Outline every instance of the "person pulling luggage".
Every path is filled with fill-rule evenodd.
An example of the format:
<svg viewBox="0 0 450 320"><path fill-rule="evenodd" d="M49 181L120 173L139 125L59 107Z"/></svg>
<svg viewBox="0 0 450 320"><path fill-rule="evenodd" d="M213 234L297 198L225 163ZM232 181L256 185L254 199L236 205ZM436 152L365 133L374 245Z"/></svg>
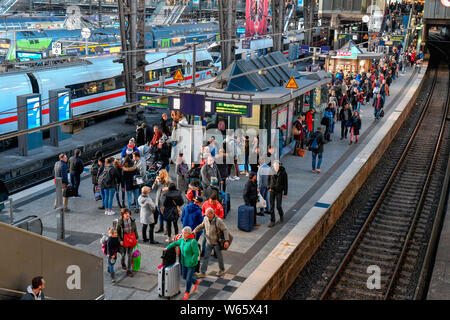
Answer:
<svg viewBox="0 0 450 320"><path fill-rule="evenodd" d="M178 240L168 245L164 250L169 249L173 247L179 247L181 252L180 259L181 269L181 273L182 277L186 280L186 288L185 293L182 300L188 299L191 291L192 284L194 284L193 291L197 289L199 282L195 274L195 270L198 263L199 252L198 243L192 231L191 227L187 226L182 229L182 237Z"/></svg>

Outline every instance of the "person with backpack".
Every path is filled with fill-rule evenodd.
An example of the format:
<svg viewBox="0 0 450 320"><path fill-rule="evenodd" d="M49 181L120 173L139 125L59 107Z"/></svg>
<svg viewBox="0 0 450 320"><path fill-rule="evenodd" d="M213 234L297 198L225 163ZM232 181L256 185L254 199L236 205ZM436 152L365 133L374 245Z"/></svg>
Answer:
<svg viewBox="0 0 450 320"><path fill-rule="evenodd" d="M108 229L108 237L105 244L105 250L106 254L108 257L108 273L110 273L112 283L116 282L115 278L115 274L114 267L120 247L120 243L119 243L117 230L114 229L110 227Z"/></svg>
<svg viewBox="0 0 450 320"><path fill-rule="evenodd" d="M95 197L96 191L96 190L98 187L98 182L97 178L99 169L99 165L98 160L103 157L103 155L101 151L97 151L94 156L91 160L90 175L91 173L91 180L93 187L93 193Z"/></svg>
<svg viewBox="0 0 450 320"><path fill-rule="evenodd" d="M182 230L182 237L176 241L168 245L164 250L176 247L180 248L180 257L181 273L182 277L186 280L186 288L185 293L182 300L188 299L191 291L192 284L194 284L193 291L197 291L196 290L200 281L197 278L195 274L195 270L198 263L199 251L199 246L197 241L192 233L192 228L186 225Z"/></svg>
<svg viewBox="0 0 450 320"><path fill-rule="evenodd" d="M351 127L351 131L350 144L352 144L353 138L354 135L355 137L355 143L359 142L358 141L359 131L361 127L361 121L360 116L358 111L355 111L355 112L351 119L351 123L352 123Z"/></svg>
<svg viewBox="0 0 450 320"><path fill-rule="evenodd" d="M194 229L203 222L202 209L203 198L200 196L198 196L194 198L193 197L192 201L185 206L182 211L181 220L183 228L188 226L192 229ZM195 237L198 242L202 232L198 232Z"/></svg>
<svg viewBox="0 0 450 320"><path fill-rule="evenodd" d="M118 172L114 166L113 167L114 158L109 158L105 160L105 166L101 174L99 175L98 182L101 189L104 190L105 200L104 198L103 204L105 208L105 215L113 215L116 213L112 211L112 206L117 183L121 178Z"/></svg>
<svg viewBox="0 0 450 320"><path fill-rule="evenodd" d="M69 160L69 170L71 183L74 189L75 193L75 197L81 197L79 194L79 188L81 180L80 177L84 170L84 166L83 162L80 157L81 157L81 150L77 149L74 150L74 154Z"/></svg>
<svg viewBox="0 0 450 320"><path fill-rule="evenodd" d="M280 217L280 223L284 222L284 213L282 207L282 201L283 197L287 199L288 185L288 177L285 169L278 160L273 161L271 170L269 176L269 195L270 209L271 221L268 226L269 228L275 226L275 201L278 213Z"/></svg>
<svg viewBox="0 0 450 320"><path fill-rule="evenodd" d="M157 220L157 215L156 207L153 201L150 196L150 189L148 186L144 186L141 190L141 194L138 199L138 202L140 206L140 222L142 223L142 227L143 241L146 242L150 241L151 244L155 244L159 243L154 240L154 227ZM147 228L149 225L149 238L147 238Z"/></svg>
<svg viewBox="0 0 450 320"><path fill-rule="evenodd" d="M351 126L351 121L352 113L350 109L348 104L344 104L346 105L342 108L341 109L339 115L340 115L341 127L341 140L345 138L346 140L348 131Z"/></svg>
<svg viewBox="0 0 450 320"><path fill-rule="evenodd" d="M203 222L194 229L193 234L196 235L200 231L205 230L206 246L205 244L203 259L200 268L200 273L196 275L199 278L205 278L208 264L212 249L214 249L216 253L218 261L219 266L219 270L215 275L219 277L222 276L226 273L225 268L223 257L221 249L219 245L219 232L223 233L225 241L224 244L224 248L227 249L230 243L230 235L226 225L225 224L222 219L217 216L212 208L208 208L206 212L204 217Z"/></svg>
<svg viewBox="0 0 450 320"><path fill-rule="evenodd" d="M122 257L121 261L122 269L126 271L127 276L133 277L132 266L132 262L134 246L137 244L137 241L139 238L135 221L130 215L131 213L129 209L123 208L121 211L121 217L118 221L116 228L120 245L119 252L121 253ZM136 244L130 244L135 238ZM127 255L127 266L125 263L125 258Z"/></svg>
<svg viewBox="0 0 450 320"><path fill-rule="evenodd" d="M320 173L321 171L320 166L321 166L323 150L323 146L325 142L324 139L322 132L322 128L319 127L316 132L313 133L308 143L308 148L312 153L312 172L315 173ZM317 171L316 168L316 161L318 155Z"/></svg>
<svg viewBox="0 0 450 320"><path fill-rule="evenodd" d="M137 212L139 209L138 199L139 195L139 186L135 182L134 177L139 174L137 167L133 163L130 156L125 157L122 169L122 174L124 182L126 192L127 196L128 208L130 211L133 203ZM133 202L132 200L133 197Z"/></svg>
<svg viewBox="0 0 450 320"><path fill-rule="evenodd" d="M162 206L161 210L163 214L164 218L166 222L168 237L165 242L172 242L171 233L171 227L173 224L174 230L174 235L178 235L178 219L181 215L181 210L179 209L184 203L182 195L180 191L176 189L176 185L174 183L170 183L169 188L167 192L163 194L161 201L162 202Z"/></svg>

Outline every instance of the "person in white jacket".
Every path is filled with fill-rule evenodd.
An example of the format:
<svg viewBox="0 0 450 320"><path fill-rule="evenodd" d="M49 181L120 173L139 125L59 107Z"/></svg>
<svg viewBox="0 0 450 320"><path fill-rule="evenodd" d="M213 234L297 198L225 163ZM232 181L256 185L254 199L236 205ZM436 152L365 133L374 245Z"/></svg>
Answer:
<svg viewBox="0 0 450 320"><path fill-rule="evenodd" d="M140 207L140 222L144 225L142 226L143 242L149 242L149 240L151 244L157 244L158 242L154 240L154 227L157 221L156 207L153 201L150 196L150 189L148 186L144 186L141 190L141 194L138 199ZM148 224L150 226L149 231L149 238L147 238L147 228Z"/></svg>

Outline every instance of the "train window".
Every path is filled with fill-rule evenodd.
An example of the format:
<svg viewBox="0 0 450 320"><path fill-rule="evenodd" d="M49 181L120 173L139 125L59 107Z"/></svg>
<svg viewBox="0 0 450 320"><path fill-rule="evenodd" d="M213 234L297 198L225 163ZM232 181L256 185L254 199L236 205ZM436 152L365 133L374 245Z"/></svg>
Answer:
<svg viewBox="0 0 450 320"><path fill-rule="evenodd" d="M108 91L115 90L116 88L116 84L114 79L108 79L103 81L103 91Z"/></svg>

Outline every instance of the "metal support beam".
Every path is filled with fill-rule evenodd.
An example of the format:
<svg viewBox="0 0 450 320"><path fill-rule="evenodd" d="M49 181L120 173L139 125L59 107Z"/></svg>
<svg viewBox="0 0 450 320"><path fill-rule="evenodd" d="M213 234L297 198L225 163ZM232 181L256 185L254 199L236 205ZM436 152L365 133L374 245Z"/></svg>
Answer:
<svg viewBox="0 0 450 320"><path fill-rule="evenodd" d="M312 35L312 31L314 15L314 5L315 1L311 0L304 0L304 26L305 30L307 30L304 35L305 43L306 44L311 46L313 40Z"/></svg>
<svg viewBox="0 0 450 320"><path fill-rule="evenodd" d="M235 46L235 42L229 40L235 38L236 30L236 0L219 0L219 20L220 36L221 44L222 70L226 69L230 65L233 63L235 57L233 47Z"/></svg>
<svg viewBox="0 0 450 320"><path fill-rule="evenodd" d="M273 51L281 51L283 46L283 38L282 34L284 30L285 10L285 4L284 0L272 0L272 21L273 42Z"/></svg>
<svg viewBox="0 0 450 320"><path fill-rule="evenodd" d="M145 0L118 0L120 26L122 46L122 50L126 52L123 63L124 69L123 77L125 84L127 104L137 101L137 86L139 81L142 85L145 81L145 51L137 52L137 49L145 49ZM139 120L140 116L135 105L127 110L127 114L126 123L134 124Z"/></svg>

